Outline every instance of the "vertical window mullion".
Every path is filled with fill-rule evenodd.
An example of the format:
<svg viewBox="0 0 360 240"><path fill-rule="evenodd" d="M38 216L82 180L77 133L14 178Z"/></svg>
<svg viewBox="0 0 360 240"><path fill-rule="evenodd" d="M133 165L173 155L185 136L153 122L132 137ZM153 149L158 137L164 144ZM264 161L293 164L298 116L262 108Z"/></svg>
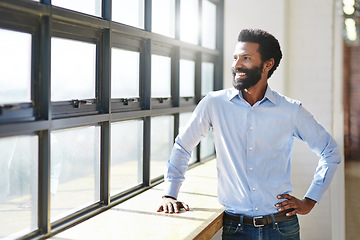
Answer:
<svg viewBox="0 0 360 240"><path fill-rule="evenodd" d="M143 137L143 185L146 187L151 185L150 174L150 165L151 145L151 120L150 116L144 118Z"/></svg>
<svg viewBox="0 0 360 240"><path fill-rule="evenodd" d="M171 63L172 63L171 68L171 95L173 103L173 107L179 107L180 97L180 89L179 91L180 85L180 72L179 70L180 66L179 60L180 62L180 48L178 47L174 47L173 53L174 52Z"/></svg>
<svg viewBox="0 0 360 240"><path fill-rule="evenodd" d="M37 116L41 119L51 121L50 98L50 65L51 39L50 34L51 28L50 24L51 18L48 16L43 16L40 22L40 26L34 40L37 44L32 45L35 48L33 52L38 56L37 61L34 60L33 64L34 78L34 82L33 86L38 86L33 91L35 94L33 99L37 113ZM39 218L38 222L40 231L44 234L51 232L50 217L50 148L51 144L50 135L50 129L39 132L39 188L38 211Z"/></svg>

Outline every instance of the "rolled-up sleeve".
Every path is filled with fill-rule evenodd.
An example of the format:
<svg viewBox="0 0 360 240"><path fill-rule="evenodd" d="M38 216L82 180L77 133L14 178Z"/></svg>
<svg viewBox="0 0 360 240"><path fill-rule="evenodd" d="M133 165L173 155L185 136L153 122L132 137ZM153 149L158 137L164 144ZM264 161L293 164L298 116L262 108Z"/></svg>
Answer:
<svg viewBox="0 0 360 240"><path fill-rule="evenodd" d="M165 179L165 186L164 195L173 197L177 198L180 187L182 183L185 179L185 173L188 167L188 163L191 156L193 150L202 138L206 137L211 127L211 123L210 118L208 112L208 108L209 100L210 96L207 95L198 105L194 111L191 117L187 123L183 131L176 137L174 145L171 152L169 160L167 161L165 173L164 177Z"/></svg>

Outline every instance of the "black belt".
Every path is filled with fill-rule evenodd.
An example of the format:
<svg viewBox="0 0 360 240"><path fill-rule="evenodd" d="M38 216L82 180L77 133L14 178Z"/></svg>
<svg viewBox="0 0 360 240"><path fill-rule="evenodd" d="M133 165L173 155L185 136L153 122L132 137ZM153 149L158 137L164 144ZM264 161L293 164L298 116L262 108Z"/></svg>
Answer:
<svg viewBox="0 0 360 240"><path fill-rule="evenodd" d="M243 215L243 223L252 225L255 227L261 227L266 225L273 224L273 219L271 215L272 214L263 216L255 217L248 217ZM293 209L288 209L288 210L281 212L273 214L276 223L284 222L289 221L295 219L295 215L290 216L286 216L286 213L293 211ZM241 223L241 215L233 215L225 212L224 215L224 219L226 219L234 221L238 223Z"/></svg>

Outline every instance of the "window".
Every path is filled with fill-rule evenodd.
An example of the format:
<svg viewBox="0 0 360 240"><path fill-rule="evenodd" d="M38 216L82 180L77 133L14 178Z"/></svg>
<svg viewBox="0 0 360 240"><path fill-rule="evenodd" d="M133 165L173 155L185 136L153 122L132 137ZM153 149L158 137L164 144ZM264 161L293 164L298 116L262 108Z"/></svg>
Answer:
<svg viewBox="0 0 360 240"><path fill-rule="evenodd" d="M100 17L101 15L101 0L79 0L75 1L71 0L52 0L53 5L68 9L88 14L93 15Z"/></svg>
<svg viewBox="0 0 360 240"><path fill-rule="evenodd" d="M88 219L163 181L164 168L171 152L175 137L184 128L197 104L207 92L222 89L222 18L223 0L111 0L77 0L27 1L13 0L0 7L0 134L0 187L0 238L43 239L80 222ZM193 149L190 164L194 166L214 156L213 142L210 134ZM20 221L8 221L16 218Z"/></svg>
<svg viewBox="0 0 360 240"><path fill-rule="evenodd" d="M27 102L31 102L31 36L30 34L0 29L0 37L5 44L0 44L0 50L1 54L0 59L0 104L5 104Z"/></svg>
<svg viewBox="0 0 360 240"><path fill-rule="evenodd" d="M161 34L173 38L175 35L175 0L152 0L152 31L155 33Z"/></svg>
<svg viewBox="0 0 360 240"><path fill-rule="evenodd" d="M144 28L144 0L134 0L130 1L126 0L113 0L112 3L112 13L113 21L126 24L135 27L140 28Z"/></svg>
<svg viewBox="0 0 360 240"><path fill-rule="evenodd" d="M111 98L139 98L139 66L140 54L136 52L129 51L116 48L112 48L112 57L111 80Z"/></svg>
<svg viewBox="0 0 360 240"><path fill-rule="evenodd" d="M208 0L203 0L202 5L203 10L202 13L202 46L205 47L213 49L217 48L216 47L216 23L217 19L216 12L216 5Z"/></svg>
<svg viewBox="0 0 360 240"><path fill-rule="evenodd" d="M51 60L51 101L62 101L76 99L90 99L95 98L95 70L96 48L95 44L88 43L66 39L52 38L51 45L52 45Z"/></svg>
<svg viewBox="0 0 360 240"><path fill-rule="evenodd" d="M9 235L17 236L17 233L23 231L32 231L37 229L38 193L38 140L37 136L25 135L10 137L0 138L0 150L1 154L0 163L0 168L1 174L0 179L1 183L0 194L0 223L2 227L0 229L0 237L5 238ZM21 219L21 221L9 221L9 219Z"/></svg>
<svg viewBox="0 0 360 240"><path fill-rule="evenodd" d="M198 44L198 11L199 1L197 0L181 0L180 11L181 11L180 16L180 40L195 44Z"/></svg>

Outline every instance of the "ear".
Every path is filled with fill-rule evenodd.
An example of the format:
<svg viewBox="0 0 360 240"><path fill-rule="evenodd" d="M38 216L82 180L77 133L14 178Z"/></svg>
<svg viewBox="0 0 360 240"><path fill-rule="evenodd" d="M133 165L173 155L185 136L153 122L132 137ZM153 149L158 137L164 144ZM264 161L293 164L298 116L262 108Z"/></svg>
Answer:
<svg viewBox="0 0 360 240"><path fill-rule="evenodd" d="M272 58L264 62L264 70L269 71L274 65L274 58Z"/></svg>

